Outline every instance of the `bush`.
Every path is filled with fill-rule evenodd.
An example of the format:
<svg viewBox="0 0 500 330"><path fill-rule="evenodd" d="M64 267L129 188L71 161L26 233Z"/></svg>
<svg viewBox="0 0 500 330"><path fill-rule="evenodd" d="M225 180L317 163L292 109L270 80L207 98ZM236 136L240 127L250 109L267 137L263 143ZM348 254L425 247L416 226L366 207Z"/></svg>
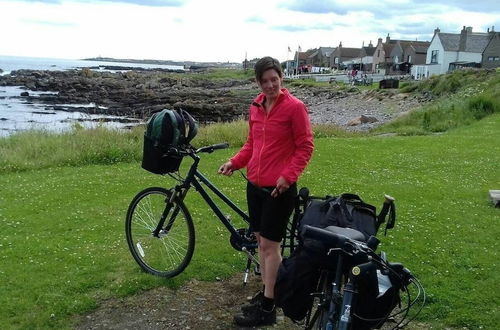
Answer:
<svg viewBox="0 0 500 330"><path fill-rule="evenodd" d="M413 84L409 83L403 83L402 85L401 83L400 92L403 93L410 93L418 89L418 85L414 83Z"/></svg>
<svg viewBox="0 0 500 330"><path fill-rule="evenodd" d="M498 102L491 97L486 95L478 95L480 96L475 96L470 99L468 103L468 108L471 113L475 119L481 119L488 115L492 114L500 111L500 107Z"/></svg>

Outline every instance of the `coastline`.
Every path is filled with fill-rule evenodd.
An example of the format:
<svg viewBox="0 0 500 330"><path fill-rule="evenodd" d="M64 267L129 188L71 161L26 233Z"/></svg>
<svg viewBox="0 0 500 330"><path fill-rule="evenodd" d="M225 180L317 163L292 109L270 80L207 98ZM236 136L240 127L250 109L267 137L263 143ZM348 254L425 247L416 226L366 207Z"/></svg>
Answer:
<svg viewBox="0 0 500 330"><path fill-rule="evenodd" d="M19 86L27 90L14 98L18 101L39 105L42 111L53 112L57 111L78 112L94 116L110 116L106 120L119 122L120 116L130 126L142 122L155 112L164 109L183 109L189 112L201 123L224 122L246 117L249 105L259 91L256 84L247 79L205 79L202 74L186 72L178 73L153 69L149 70L142 69L121 71L107 71L85 68L66 70L18 70L8 74L0 75L0 86ZM348 130L367 130L391 120L403 113L419 106L427 100L399 93L399 90L361 90L357 88L340 88L332 85L320 87L294 86L288 87L291 92L305 103L309 110L312 124L333 124Z"/></svg>

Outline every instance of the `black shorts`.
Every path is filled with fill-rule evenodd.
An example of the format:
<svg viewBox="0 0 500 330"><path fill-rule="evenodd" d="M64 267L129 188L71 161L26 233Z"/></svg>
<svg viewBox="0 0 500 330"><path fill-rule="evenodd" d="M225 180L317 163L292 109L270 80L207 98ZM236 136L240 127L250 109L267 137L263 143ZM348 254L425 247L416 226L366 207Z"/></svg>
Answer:
<svg viewBox="0 0 500 330"><path fill-rule="evenodd" d="M281 242L285 234L287 225L291 214L294 208L297 192L296 183L292 184L289 189L275 198L271 196L271 192L276 187L258 187L249 182L247 183L247 199L250 221L250 231L259 233L263 237L276 242Z"/></svg>

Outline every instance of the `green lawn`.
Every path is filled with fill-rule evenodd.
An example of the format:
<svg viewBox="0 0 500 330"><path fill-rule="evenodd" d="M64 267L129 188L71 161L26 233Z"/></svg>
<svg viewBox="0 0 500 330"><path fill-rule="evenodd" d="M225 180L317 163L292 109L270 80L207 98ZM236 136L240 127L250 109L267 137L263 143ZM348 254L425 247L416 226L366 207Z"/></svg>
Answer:
<svg viewBox="0 0 500 330"><path fill-rule="evenodd" d="M387 237L381 236L383 249L392 261L401 261L416 274L426 288L429 300L419 320L439 328L493 329L500 324L498 246L500 210L494 208L488 198L488 189L500 189L500 115L496 114L471 125L439 135L404 137L369 137L317 139L314 156L300 183L317 195L351 192L360 194L367 202L380 205L384 192L396 197L398 216L396 227ZM189 279L214 280L216 276L225 277L244 269L244 257L229 248L228 235L195 194L191 193L186 202L194 218L197 231L197 246L193 260L184 273L175 279L163 280L141 272L129 254L124 235L124 218L129 201L140 190L148 186L173 184L169 179L149 174L135 162L115 165L97 165L78 167L58 167L0 174L0 329L71 328L73 315L90 311L98 305L100 299L126 295L157 286L177 287ZM232 198L244 205L244 180L238 175L226 179L215 174L219 165L237 150L230 149L203 156L201 169Z"/></svg>

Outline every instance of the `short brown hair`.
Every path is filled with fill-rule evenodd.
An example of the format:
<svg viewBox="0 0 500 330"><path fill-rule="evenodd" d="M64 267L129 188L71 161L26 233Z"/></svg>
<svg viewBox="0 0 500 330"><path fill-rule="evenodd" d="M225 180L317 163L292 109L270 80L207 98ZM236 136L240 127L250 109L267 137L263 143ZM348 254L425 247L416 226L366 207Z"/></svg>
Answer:
<svg viewBox="0 0 500 330"><path fill-rule="evenodd" d="M270 69L274 69L278 74L282 78L283 74L280 62L276 59L268 56L260 59L259 59L255 65L255 75L256 79L260 82L264 72Z"/></svg>

